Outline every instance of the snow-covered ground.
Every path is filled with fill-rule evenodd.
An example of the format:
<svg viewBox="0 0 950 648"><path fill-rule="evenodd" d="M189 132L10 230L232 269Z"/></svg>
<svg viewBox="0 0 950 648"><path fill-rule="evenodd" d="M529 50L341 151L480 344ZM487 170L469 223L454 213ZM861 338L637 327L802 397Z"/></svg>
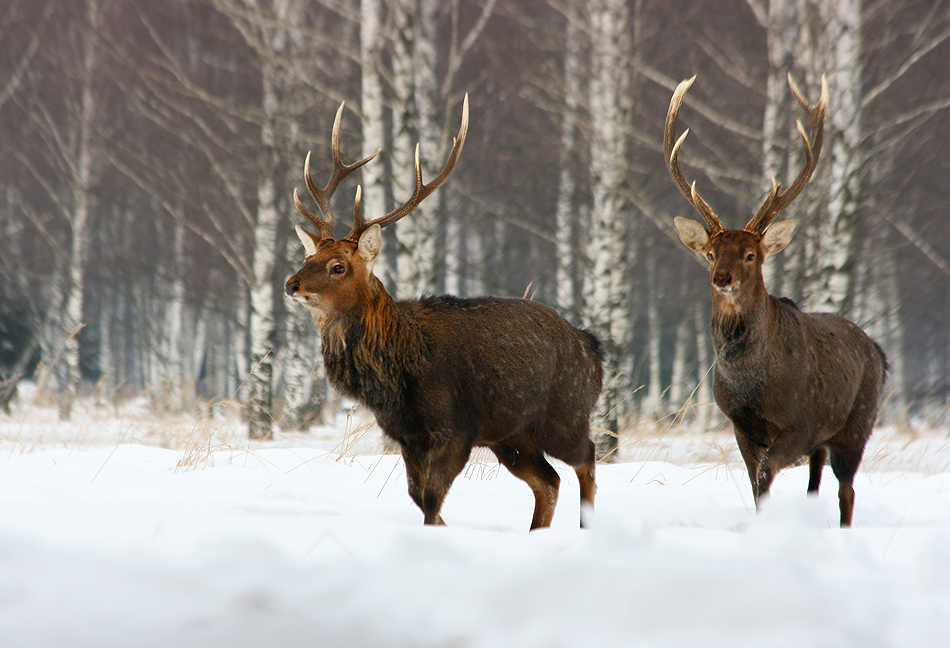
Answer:
<svg viewBox="0 0 950 648"><path fill-rule="evenodd" d="M781 473L765 511L754 516L747 476L729 435L672 428L624 440L620 463L599 466L597 510L590 530L578 530L578 487L572 470L560 464L561 498L552 529L527 533L533 499L527 487L479 452L451 490L443 512L448 528L425 528L407 493L401 459L380 453L378 433L354 420L307 435L281 435L276 441L248 444L232 419L176 420L138 408L115 410L86 403L70 425L58 423L52 409L22 408L0 423L0 647L252 646L521 647L594 646L950 647L950 445L946 429L921 435L879 429L858 475L854 529L837 529L836 483L828 468L820 498L805 498L806 467Z"/></svg>

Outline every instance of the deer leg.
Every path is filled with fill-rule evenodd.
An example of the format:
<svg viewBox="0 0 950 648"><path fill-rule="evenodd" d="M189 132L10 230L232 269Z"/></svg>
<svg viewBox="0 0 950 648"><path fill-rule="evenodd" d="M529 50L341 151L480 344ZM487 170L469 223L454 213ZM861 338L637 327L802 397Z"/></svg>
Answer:
<svg viewBox="0 0 950 648"><path fill-rule="evenodd" d="M859 466L864 451L864 439L860 443L844 447L832 446L830 462L834 473L839 483L838 493L840 517L840 527L845 528L850 527L852 523L854 503L854 495L853 480Z"/></svg>
<svg viewBox="0 0 950 648"><path fill-rule="evenodd" d="M767 452L759 463L756 473L753 485L756 509L759 512L763 503L768 497L771 485L775 477L775 473L771 467Z"/></svg>
<svg viewBox="0 0 950 648"><path fill-rule="evenodd" d="M818 494L823 466L828 456L828 447L822 446L810 455L809 472L809 480L807 489L807 493L812 494Z"/></svg>
<svg viewBox="0 0 950 648"><path fill-rule="evenodd" d="M426 476L428 465L428 452L423 446L403 444L401 448L407 475L408 491L411 498L421 511L425 512L423 496L427 480Z"/></svg>
<svg viewBox="0 0 950 648"><path fill-rule="evenodd" d="M584 505L594 509L594 498L596 493L595 470L595 448L594 444L591 440L587 439L589 446L586 460L580 466L574 466L579 482L580 488L581 512L580 526L584 529Z"/></svg>
<svg viewBox="0 0 950 648"><path fill-rule="evenodd" d="M533 491L535 498L535 506L530 528L532 530L550 526L556 505L560 479L557 473L540 452L528 451L524 452L505 444L490 447L501 464L505 466L512 474L526 482Z"/></svg>
<svg viewBox="0 0 950 648"><path fill-rule="evenodd" d="M427 463L428 467L426 474L425 484L422 493L422 508L426 525L445 525L440 513L445 497L455 479L465 466L472 448L459 443L446 443L441 446L430 450Z"/></svg>
<svg viewBox="0 0 950 648"><path fill-rule="evenodd" d="M760 509L760 498L768 493L773 477L769 471L764 490L762 489L763 479L762 470L767 461L767 449L753 442L737 428L735 434L740 453L746 465L751 486L756 510Z"/></svg>

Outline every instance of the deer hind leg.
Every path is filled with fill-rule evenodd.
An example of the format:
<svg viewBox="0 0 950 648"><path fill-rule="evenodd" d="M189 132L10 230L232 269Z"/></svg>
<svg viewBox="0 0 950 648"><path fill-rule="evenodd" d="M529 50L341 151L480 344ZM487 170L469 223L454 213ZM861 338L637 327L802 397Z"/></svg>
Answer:
<svg viewBox="0 0 950 648"><path fill-rule="evenodd" d="M577 475L580 487L580 497L581 511L580 524L581 528L585 528L584 517L584 510L585 506L593 510L596 491L595 470L595 447L593 442L588 437L587 441L588 447L587 455L583 463L579 465L575 465L574 469Z"/></svg>
<svg viewBox="0 0 950 648"><path fill-rule="evenodd" d="M856 441L852 436L852 442L844 446L832 446L830 452L830 460L831 466L839 485L838 491L840 518L840 527L846 528L851 526L853 517L854 496L853 480L861 461L865 443L863 437Z"/></svg>
<svg viewBox="0 0 950 648"><path fill-rule="evenodd" d="M828 456L828 451L827 447L823 446L814 451L810 456L809 471L809 480L807 489L807 493L812 494L817 494L819 490L823 466Z"/></svg>
<svg viewBox="0 0 950 648"><path fill-rule="evenodd" d="M535 506L530 529L549 527L552 521L558 497L560 479L553 467L547 461L541 452L534 450L523 451L506 444L500 444L490 447L501 464L505 466L512 474L526 482L533 491L535 499Z"/></svg>
<svg viewBox="0 0 950 648"><path fill-rule="evenodd" d="M843 429L829 441L830 461L833 472L839 483L838 495L839 499L840 523L841 528L851 527L852 522L855 495L853 485L854 477L860 465L867 441L872 431L877 409L877 402L864 402L855 407Z"/></svg>

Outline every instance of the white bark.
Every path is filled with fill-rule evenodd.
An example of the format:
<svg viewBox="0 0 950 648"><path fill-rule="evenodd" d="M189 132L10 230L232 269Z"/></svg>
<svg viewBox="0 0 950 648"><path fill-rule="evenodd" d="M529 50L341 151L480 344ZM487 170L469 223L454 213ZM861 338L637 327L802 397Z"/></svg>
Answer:
<svg viewBox="0 0 950 648"><path fill-rule="evenodd" d="M261 62L262 84L262 106L261 145L264 159L257 187L257 214L253 230L253 243L252 279L249 289L249 337L251 366L248 381L250 392L246 406L250 437L254 439L267 439L271 437L274 423L272 411L273 399L273 348L275 335L273 275L277 258L277 229L280 223L275 184L277 149L277 121L279 117L278 72L270 61ZM287 39L280 26L271 34L270 43L276 52L283 51ZM274 9L279 18L286 18L289 7L287 0L274 0Z"/></svg>
<svg viewBox="0 0 950 648"><path fill-rule="evenodd" d="M394 40L391 54L393 102L392 109L393 140L392 149L392 179L394 202L399 203L411 195L413 183L412 168L416 134L412 44L414 39L411 11L414 4L413 0L396 0L391 6L394 34ZM416 296L422 270L418 266L417 249L420 243L417 229L410 223L404 222L393 229L397 243L397 278L396 293L401 298Z"/></svg>
<svg viewBox="0 0 950 648"><path fill-rule="evenodd" d="M691 313L684 311L678 320L676 327L675 345L672 366L672 373L669 394L670 409L674 411L679 410L686 404L686 399L690 393L690 382L688 361L690 348L694 342Z"/></svg>
<svg viewBox="0 0 950 648"><path fill-rule="evenodd" d="M258 186L258 217L254 228L252 269L254 281L249 290L250 317L249 322L251 372L249 377L250 397L247 407L250 437L257 439L270 438L273 424L271 416L273 367L271 356L275 334L273 309L274 305L273 275L276 258L278 215L275 203L274 181L272 177L262 177Z"/></svg>
<svg viewBox="0 0 950 648"><path fill-rule="evenodd" d="M381 0L360 0L360 54L361 76L362 150L361 157L366 157L385 146L385 108L382 79L381 56L383 37L380 21L382 6ZM387 212L383 160L378 159L362 168L362 197L364 213L369 218L374 218ZM389 263L377 263L374 271L386 284L393 285L387 278Z"/></svg>
<svg viewBox="0 0 950 648"><path fill-rule="evenodd" d="M659 307L659 283L655 255L649 255L647 262L648 270L647 274L646 303L648 326L647 350L649 371L648 388L646 408L655 418L661 418L665 413L662 401L663 393L662 368L661 358L662 324Z"/></svg>
<svg viewBox="0 0 950 648"><path fill-rule="evenodd" d="M77 115L76 132L75 168L72 180L71 211L69 218L71 233L69 260L66 267L65 296L63 318L67 335L62 355L66 371L59 395L59 415L61 419L68 419L81 382L79 337L70 333L83 325L83 308L85 297L85 269L90 238L90 214L94 159L93 125L97 114L97 99L93 86L93 81L97 66L97 45L95 40L102 26L98 3L91 0L87 5L87 21L81 56L79 111Z"/></svg>
<svg viewBox="0 0 950 648"><path fill-rule="evenodd" d="M878 230L868 241L860 258L855 284L855 298L851 311L855 319L870 337L880 344L886 353L890 368L886 390L885 415L892 417L903 416L906 412L908 397L904 353L905 335L904 324L901 314L901 300L897 252L888 236L888 230Z"/></svg>
<svg viewBox="0 0 950 648"><path fill-rule="evenodd" d="M561 130L560 168L555 226L556 262L555 276L556 302L562 312L571 313L579 309L580 305L575 303L578 292L579 274L575 260L578 241L575 232L581 228L576 227L577 211L574 202L576 186L574 165L578 143L578 121L581 95L581 37L579 21L575 5L567 7L566 17L564 78L565 98L565 113L562 117Z"/></svg>
<svg viewBox="0 0 950 648"><path fill-rule="evenodd" d="M279 369L280 375L275 377L275 383L280 382L283 410L280 420L281 428L305 431L314 423L320 421L325 400L326 383L321 346L321 338L306 310L289 299L285 299L285 344L280 354ZM300 258L303 253L295 236L288 243L288 253L291 258Z"/></svg>
<svg viewBox="0 0 950 648"><path fill-rule="evenodd" d="M854 230L860 187L861 92L862 64L860 59L861 37L861 0L840 0L838 3L821 3L821 17L825 25L824 49L831 57L826 66L829 70L829 87L835 100L826 119L825 150L829 154L823 172L829 179L826 208L817 225L815 266L818 270L808 286L806 306L813 311L842 312L850 293L854 246Z"/></svg>
<svg viewBox="0 0 950 648"><path fill-rule="evenodd" d="M798 38L798 0L769 0L766 21L765 20L767 51L769 65L766 86L766 102L763 120L763 177L762 190L768 190L772 176L786 187L791 179L786 176L792 172L799 157L794 151L789 158L789 151L798 145L799 140L794 128L793 107L786 78L787 73L793 70L793 54ZM781 269L786 256L780 255L762 269L766 285L774 294L782 294L783 285Z"/></svg>
<svg viewBox="0 0 950 648"><path fill-rule="evenodd" d="M629 395L626 388L630 376L621 376L621 356L626 353L629 336L629 294L624 270L629 262L626 256L626 219L621 213L624 174L628 164L626 157L626 116L624 112L626 63L625 36L628 26L626 2L622 0L598 0L590 4L591 66L589 94L592 198L589 258L593 266L584 289L589 328L599 335L607 348L608 358L605 367L605 386L597 411L607 432L599 438L601 455L615 450L624 401Z"/></svg>
<svg viewBox="0 0 950 648"><path fill-rule="evenodd" d="M709 424L715 413L716 406L713 402L712 386L713 374L712 368L714 360L710 351L708 306L697 302L693 308L693 314L695 325L698 373L698 383L696 399L698 405L698 417L701 428L705 429Z"/></svg>

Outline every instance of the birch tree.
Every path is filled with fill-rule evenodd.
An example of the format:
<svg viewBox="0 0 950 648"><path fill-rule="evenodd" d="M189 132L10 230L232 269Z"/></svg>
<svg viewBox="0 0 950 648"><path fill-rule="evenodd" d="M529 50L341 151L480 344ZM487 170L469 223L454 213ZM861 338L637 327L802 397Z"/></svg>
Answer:
<svg viewBox="0 0 950 648"><path fill-rule="evenodd" d="M578 240L583 228L580 224L587 219L578 217L578 210L583 209L576 200L577 186L575 161L581 145L580 128L581 100L583 96L582 73L582 43L583 39L581 9L577 3L570 3L565 9L564 64L563 70L564 110L561 123L558 194L555 221L555 278L556 304L566 313L579 313L581 305L577 303L580 296L581 276L578 252L582 245Z"/></svg>
<svg viewBox="0 0 950 648"><path fill-rule="evenodd" d="M623 108L626 98L628 68L627 33L629 29L626 0L598 0L589 4L591 49L589 93L592 209L589 233L589 256L592 265L584 289L588 327L598 335L606 346L605 385L597 410L601 432L597 441L600 457L610 457L616 450L626 391L627 379L621 375L621 355L625 352L629 336L629 294L625 270L629 262L626 256L626 219L622 214L622 190L627 164L627 116Z"/></svg>
<svg viewBox="0 0 950 648"><path fill-rule="evenodd" d="M483 4L475 21L466 31L460 23L460 8L458 2L442 3L437 0L388 0L393 30L390 58L391 63L392 147L391 159L393 196L397 203L412 194L414 149L419 143L424 178L430 178L439 172L444 157L451 145L452 125L457 118L453 109L459 104L454 83L466 56L483 32L494 10L496 0L489 0ZM445 241L456 243L460 240L459 232L444 233L442 216L447 199L443 191L414 211L411 223L394 232L397 242L397 294L403 298L440 289L439 270L443 263ZM448 11L451 25L445 75L439 75L440 11ZM459 224L452 219L443 219L452 229ZM459 279L454 278L449 282L457 288Z"/></svg>
<svg viewBox="0 0 950 648"><path fill-rule="evenodd" d="M79 331L84 325L83 310L86 288L86 263L91 235L94 185L105 164L101 140L97 131L103 117L100 107L104 86L100 41L106 34L108 5L95 0L88 0L68 26L63 20L57 26L57 47L49 51L47 63L71 70L71 83L52 95L34 88L34 102L23 108L34 124L41 145L45 148L48 167L41 166L35 159L22 153L20 157L47 193L68 226L68 238L53 242L62 261L59 273L53 273L52 288L48 304L50 315L44 319L48 325L42 335L43 363L53 371L56 382L60 418L69 419L81 380Z"/></svg>

